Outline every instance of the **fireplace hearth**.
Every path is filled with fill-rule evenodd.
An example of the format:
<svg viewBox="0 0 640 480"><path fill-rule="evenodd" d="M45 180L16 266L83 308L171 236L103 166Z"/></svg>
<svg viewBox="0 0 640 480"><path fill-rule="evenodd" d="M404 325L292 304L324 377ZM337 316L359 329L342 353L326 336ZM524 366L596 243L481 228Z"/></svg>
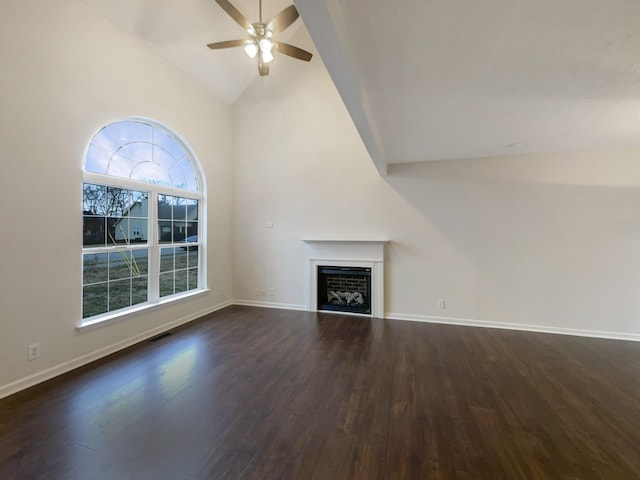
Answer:
<svg viewBox="0 0 640 480"><path fill-rule="evenodd" d="M317 270L317 284L318 288L317 297L318 302L317 309L322 310L337 311L350 313L371 314L371 268L358 267L328 266L318 265Z"/></svg>

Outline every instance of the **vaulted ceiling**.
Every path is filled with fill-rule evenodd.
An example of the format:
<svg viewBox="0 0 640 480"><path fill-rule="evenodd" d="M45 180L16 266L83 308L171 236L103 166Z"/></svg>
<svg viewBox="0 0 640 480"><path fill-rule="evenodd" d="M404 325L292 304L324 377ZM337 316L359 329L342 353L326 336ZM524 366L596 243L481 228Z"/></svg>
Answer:
<svg viewBox="0 0 640 480"><path fill-rule="evenodd" d="M137 38L158 54L206 87L225 103L232 104L258 75L256 66L243 52L241 48L235 48L212 51L205 45L219 41L247 38L247 33L222 10L214 0L84 0L121 29ZM252 23L259 19L259 0L230 0ZM263 0L263 18L267 21L293 2L289 0ZM300 19L278 37L287 40L302 24Z"/></svg>
<svg viewBox="0 0 640 480"><path fill-rule="evenodd" d="M379 171L384 174L390 164L439 160L567 151L640 145L640 3L636 0L484 0L295 0L299 12ZM243 37L243 31L211 0L85 0L121 28L139 38L153 50L207 86L224 101L233 103L257 76L256 66L237 50L211 51L204 46L210 42ZM231 0L252 21L258 17L257 0ZM285 0L264 0L264 17L270 18L291 2Z"/></svg>

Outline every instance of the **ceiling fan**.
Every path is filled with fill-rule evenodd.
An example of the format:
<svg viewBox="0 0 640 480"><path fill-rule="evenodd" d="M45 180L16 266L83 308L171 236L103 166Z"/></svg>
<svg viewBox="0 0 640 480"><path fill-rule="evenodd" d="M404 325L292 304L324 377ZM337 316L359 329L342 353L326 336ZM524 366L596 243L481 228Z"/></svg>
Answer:
<svg viewBox="0 0 640 480"><path fill-rule="evenodd" d="M215 0L222 9L234 20L248 32L250 38L211 43L207 45L210 49L219 49L243 46L246 53L251 59L257 59L258 69L261 76L269 75L269 64L273 59L273 50L278 52L303 61L311 61L312 54L302 49L286 43L273 40L273 37L287 28L299 17L298 11L294 5L288 6L267 23L262 21L262 0L259 0L259 21L251 24L242 13L227 0Z"/></svg>

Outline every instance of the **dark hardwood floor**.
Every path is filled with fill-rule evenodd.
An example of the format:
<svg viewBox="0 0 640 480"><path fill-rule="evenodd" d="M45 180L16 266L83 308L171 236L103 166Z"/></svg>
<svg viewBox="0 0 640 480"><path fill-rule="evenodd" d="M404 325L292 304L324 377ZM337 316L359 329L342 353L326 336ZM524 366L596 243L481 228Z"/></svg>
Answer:
<svg viewBox="0 0 640 480"><path fill-rule="evenodd" d="M142 344L0 401L0 479L243 479L510 479L620 480L640 478L640 343L488 329L437 325L245 307L232 307L173 331L172 335Z"/></svg>

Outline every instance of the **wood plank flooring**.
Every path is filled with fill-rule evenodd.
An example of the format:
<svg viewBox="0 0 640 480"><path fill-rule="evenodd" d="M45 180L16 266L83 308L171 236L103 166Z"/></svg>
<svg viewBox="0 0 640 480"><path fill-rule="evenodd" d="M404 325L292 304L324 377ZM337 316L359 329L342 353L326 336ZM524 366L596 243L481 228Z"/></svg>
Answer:
<svg viewBox="0 0 640 480"><path fill-rule="evenodd" d="M640 343L488 329L460 327L235 306L196 321L154 342L145 342L110 357L0 401L0 479L155 479L181 480L190 479L367 479L508 479L615 480L640 479Z"/></svg>

